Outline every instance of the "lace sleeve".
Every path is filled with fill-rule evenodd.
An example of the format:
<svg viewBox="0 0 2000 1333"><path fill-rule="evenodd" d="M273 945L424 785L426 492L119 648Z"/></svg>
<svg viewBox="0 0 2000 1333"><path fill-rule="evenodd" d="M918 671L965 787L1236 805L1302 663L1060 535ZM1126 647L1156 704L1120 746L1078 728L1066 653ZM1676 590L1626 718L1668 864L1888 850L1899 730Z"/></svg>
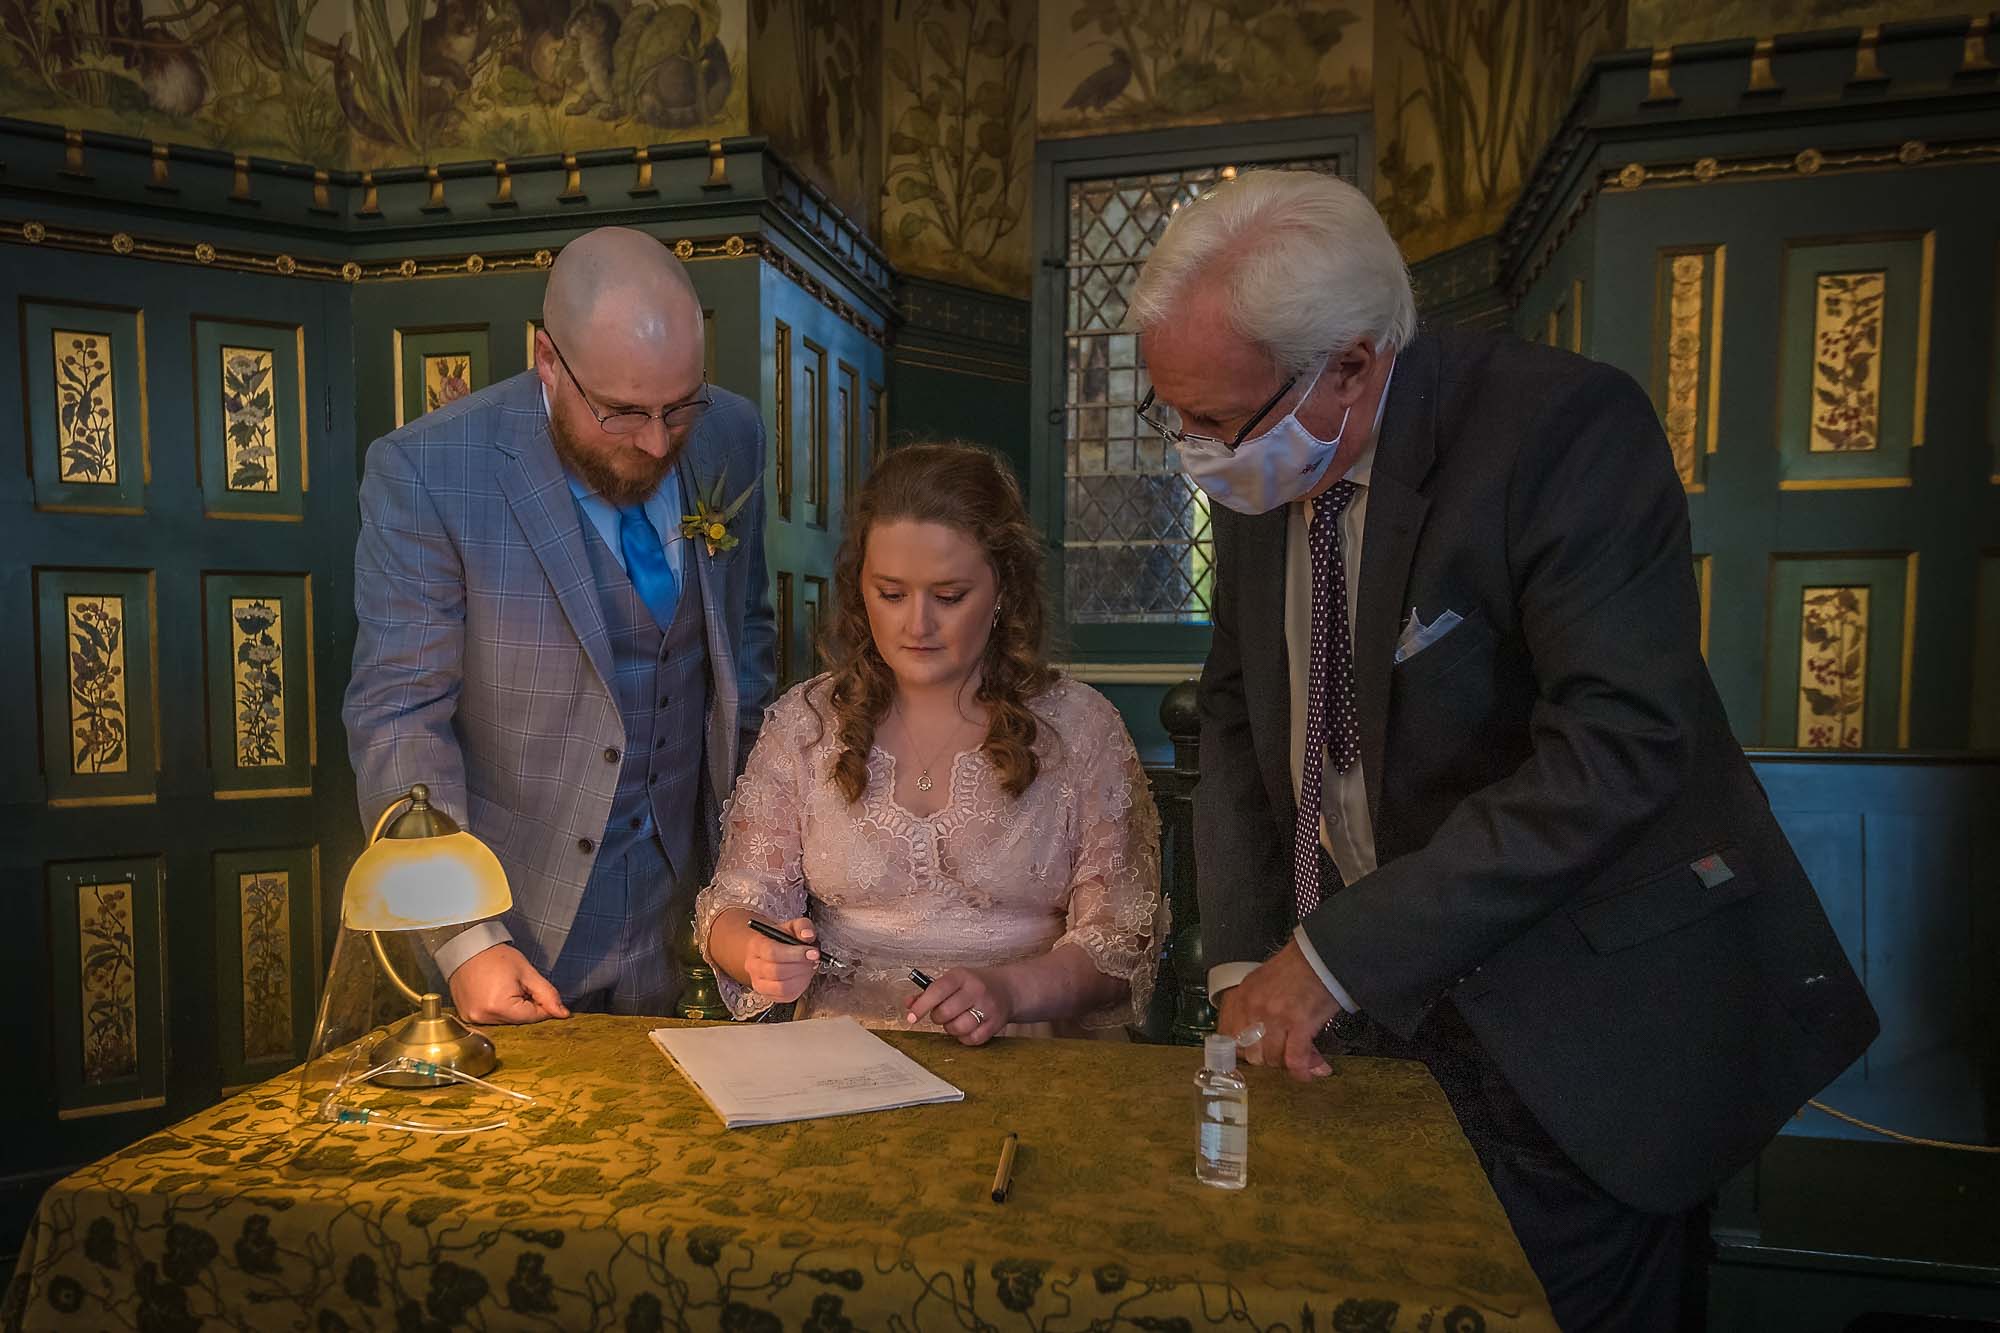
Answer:
<svg viewBox="0 0 2000 1333"><path fill-rule="evenodd" d="M764 725L722 815L722 843L713 880L697 897L694 928L704 958L714 970L720 994L736 1019L755 1017L771 1007L772 1001L731 978L709 953L709 932L716 916L730 908L743 908L774 922L805 915L807 895L802 868L803 826L810 769L798 717L806 711L801 693L793 692L768 709Z"/></svg>
<svg viewBox="0 0 2000 1333"><path fill-rule="evenodd" d="M1089 719L1088 726L1105 730L1081 749L1083 757L1074 778L1078 798L1077 841L1065 932L1054 947L1072 944L1082 949L1102 974L1129 982L1130 1000L1087 1015L1080 1020L1085 1027L1108 1027L1143 1021L1152 998L1158 952L1169 933L1168 909L1160 890L1159 818L1133 744L1117 712L1106 703L1107 717Z"/></svg>

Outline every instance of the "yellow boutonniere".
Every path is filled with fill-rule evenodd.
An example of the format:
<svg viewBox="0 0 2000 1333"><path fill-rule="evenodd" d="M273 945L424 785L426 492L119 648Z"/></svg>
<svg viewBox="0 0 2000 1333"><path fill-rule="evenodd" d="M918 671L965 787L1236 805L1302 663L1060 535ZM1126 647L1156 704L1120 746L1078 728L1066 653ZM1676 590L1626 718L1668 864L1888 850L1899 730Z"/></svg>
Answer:
<svg viewBox="0 0 2000 1333"><path fill-rule="evenodd" d="M757 486L755 479L740 495L725 503L723 497L727 473L716 478L705 494L697 490L692 512L681 516L681 532L684 540L703 542L710 557L734 549L740 542L729 526Z"/></svg>

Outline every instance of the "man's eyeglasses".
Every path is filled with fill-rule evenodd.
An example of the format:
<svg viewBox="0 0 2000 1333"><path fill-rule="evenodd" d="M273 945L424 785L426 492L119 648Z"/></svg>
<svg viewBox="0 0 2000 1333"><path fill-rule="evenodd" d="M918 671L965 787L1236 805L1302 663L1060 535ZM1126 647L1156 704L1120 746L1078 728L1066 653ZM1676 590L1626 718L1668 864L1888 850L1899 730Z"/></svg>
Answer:
<svg viewBox="0 0 2000 1333"><path fill-rule="evenodd" d="M703 383L694 396L660 409L658 413L642 410L625 410L608 413L600 413L569 366L558 345L549 337L550 346L589 411L606 433L617 435L635 434L657 418L668 430L691 427L700 421L712 404L712 395L704 373Z"/></svg>
<svg viewBox="0 0 2000 1333"><path fill-rule="evenodd" d="M1139 419L1158 433L1169 443L1178 447L1190 439L1218 445L1233 451L1249 438L1271 411L1297 385L1300 375L1294 375L1283 383L1250 417L1231 439L1224 441L1220 438L1184 431L1179 410L1156 401L1156 392L1150 387L1136 410Z"/></svg>

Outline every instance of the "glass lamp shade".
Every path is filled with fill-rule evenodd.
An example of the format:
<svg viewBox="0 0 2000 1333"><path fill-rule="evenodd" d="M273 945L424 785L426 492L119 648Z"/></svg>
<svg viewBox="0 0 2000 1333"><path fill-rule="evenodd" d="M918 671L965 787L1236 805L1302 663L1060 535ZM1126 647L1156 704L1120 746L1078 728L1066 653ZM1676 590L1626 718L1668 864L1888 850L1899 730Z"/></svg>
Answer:
<svg viewBox="0 0 2000 1333"><path fill-rule="evenodd" d="M449 926L499 916L513 905L504 870L491 850L468 832L458 831L438 836L378 838L367 847L347 877L341 919L347 928L363 931L396 931Z"/></svg>

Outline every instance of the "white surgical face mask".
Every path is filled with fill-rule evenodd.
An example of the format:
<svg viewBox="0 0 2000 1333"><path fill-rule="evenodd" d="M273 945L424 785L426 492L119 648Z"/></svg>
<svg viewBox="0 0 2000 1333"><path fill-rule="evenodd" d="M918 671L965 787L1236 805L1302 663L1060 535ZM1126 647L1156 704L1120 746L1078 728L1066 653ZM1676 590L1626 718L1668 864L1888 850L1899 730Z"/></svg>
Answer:
<svg viewBox="0 0 2000 1333"><path fill-rule="evenodd" d="M1345 412L1334 440L1321 441L1298 419L1298 411L1310 397L1327 364L1324 359L1291 412L1269 429L1231 449L1221 441L1201 436L1185 436L1178 445L1182 466L1188 474L1214 501L1244 514L1263 514L1306 496L1318 484L1332 460L1344 435L1349 413Z"/></svg>

